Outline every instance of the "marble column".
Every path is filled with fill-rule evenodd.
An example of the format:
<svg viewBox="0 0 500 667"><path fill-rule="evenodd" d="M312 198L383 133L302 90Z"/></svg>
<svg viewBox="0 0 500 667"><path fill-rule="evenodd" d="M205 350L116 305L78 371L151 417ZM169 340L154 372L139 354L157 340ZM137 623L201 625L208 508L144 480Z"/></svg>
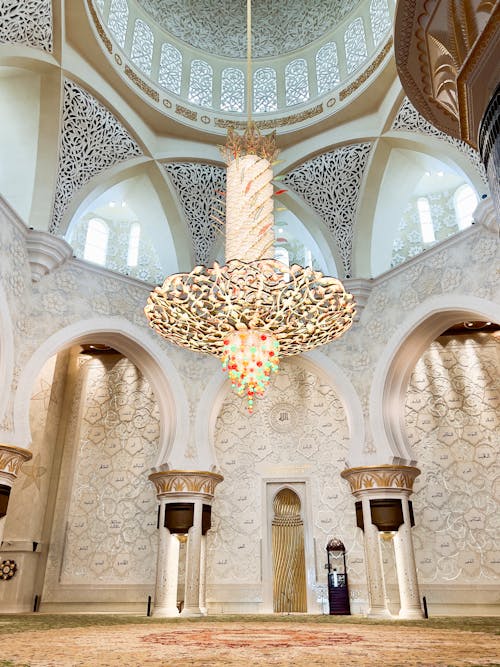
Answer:
<svg viewBox="0 0 500 667"><path fill-rule="evenodd" d="M404 523L399 528L393 539L397 574L400 598L400 606L399 617L407 619L417 618L423 618L423 612L420 599L411 529L411 523L409 506L407 496L401 498L404 519Z"/></svg>
<svg viewBox="0 0 500 667"><path fill-rule="evenodd" d="M184 594L184 604L181 615L186 616L200 616L206 613L205 590L206 552L204 545L203 524L203 505L211 506L216 486L224 479L217 473L202 471L165 470L152 473L149 478L155 485L161 505L159 547L155 596L155 610L153 615L173 615L173 597L177 590L179 552L178 541L164 526L165 508L170 503L187 503L193 505L193 518L191 526L186 526L187 538L186 568ZM173 548L173 538L178 543Z"/></svg>
<svg viewBox="0 0 500 667"><path fill-rule="evenodd" d="M202 615L207 615L206 600L206 535L202 535L201 542L201 549L200 572L200 589L199 604Z"/></svg>
<svg viewBox="0 0 500 667"><path fill-rule="evenodd" d="M370 501L368 497L362 497L362 505L364 529L364 545L365 561L368 589L369 608L367 612L367 616L376 618L378 617L387 618L391 617L387 604L387 598L379 535L379 532L376 526L372 524L371 518Z"/></svg>
<svg viewBox="0 0 500 667"><path fill-rule="evenodd" d="M20 471L22 464L28 461L33 457L29 450L11 445L0 444L0 486L3 487L2 492L2 496L3 500L2 504L4 508L0 516L0 547L3 539L3 533L8 506L8 500L12 486Z"/></svg>
<svg viewBox="0 0 500 667"><path fill-rule="evenodd" d="M166 502L163 497L160 502L160 514L159 537L155 595L153 616L158 617L170 617L177 616L179 612L177 605L178 571L179 565L179 541L176 535L172 535L168 529L164 525Z"/></svg>
<svg viewBox="0 0 500 667"><path fill-rule="evenodd" d="M383 566L380 549L379 529L372 523L372 509L369 502L383 499L400 500L403 513L403 523L395 528L394 544L400 601L400 609L399 616L403 618L422 618L420 603L415 560L411 535L411 525L408 498L412 492L414 480L420 473L419 469L411 466L381 465L346 469L340 475L349 482L354 497L362 502L364 530L364 541L369 603L368 616L383 617L391 617L387 605Z"/></svg>
<svg viewBox="0 0 500 667"><path fill-rule="evenodd" d="M181 616L201 616L202 612L200 608L201 559L202 541L202 512L203 504L201 500L196 499L194 503L194 510L193 525L189 530L188 534L186 560L184 605Z"/></svg>

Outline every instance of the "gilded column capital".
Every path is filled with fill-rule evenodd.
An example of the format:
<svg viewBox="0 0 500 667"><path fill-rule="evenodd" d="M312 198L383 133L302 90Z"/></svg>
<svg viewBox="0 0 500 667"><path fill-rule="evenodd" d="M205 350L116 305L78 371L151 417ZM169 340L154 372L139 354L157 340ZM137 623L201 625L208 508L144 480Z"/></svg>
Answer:
<svg viewBox="0 0 500 667"><path fill-rule="evenodd" d="M353 494L365 491L383 490L390 491L404 491L408 493L412 493L414 480L420 474L420 470L414 466L391 465L379 465L377 466L366 466L351 468L345 470L341 472L341 476L349 482Z"/></svg>
<svg viewBox="0 0 500 667"><path fill-rule="evenodd" d="M30 460L32 457L32 453L26 449L12 445L0 444L0 481L10 482L11 485L17 477L23 463Z"/></svg>
<svg viewBox="0 0 500 667"><path fill-rule="evenodd" d="M156 490L158 496L165 496L169 494L202 494L213 497L217 485L224 480L223 476L217 473L205 471L194 471L170 470L151 473L149 478L155 486Z"/></svg>

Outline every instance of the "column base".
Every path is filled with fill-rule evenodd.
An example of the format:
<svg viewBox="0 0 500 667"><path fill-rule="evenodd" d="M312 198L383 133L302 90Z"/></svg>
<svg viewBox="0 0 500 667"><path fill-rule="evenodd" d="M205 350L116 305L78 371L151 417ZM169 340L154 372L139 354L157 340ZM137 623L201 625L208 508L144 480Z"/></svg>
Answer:
<svg viewBox="0 0 500 667"><path fill-rule="evenodd" d="M154 608L152 614L153 617L162 618L166 618L179 616L179 611L176 606L175 608L169 607L160 607L158 608Z"/></svg>
<svg viewBox="0 0 500 667"><path fill-rule="evenodd" d="M402 619L411 619L420 620L424 618L424 614L420 606L415 608L400 609L398 617Z"/></svg>
<svg viewBox="0 0 500 667"><path fill-rule="evenodd" d="M199 607L184 607L181 612L180 615L182 617L200 617L204 615L200 609Z"/></svg>
<svg viewBox="0 0 500 667"><path fill-rule="evenodd" d="M389 610L384 607L371 607L368 611L366 615L367 618L379 618L392 619L393 617Z"/></svg>

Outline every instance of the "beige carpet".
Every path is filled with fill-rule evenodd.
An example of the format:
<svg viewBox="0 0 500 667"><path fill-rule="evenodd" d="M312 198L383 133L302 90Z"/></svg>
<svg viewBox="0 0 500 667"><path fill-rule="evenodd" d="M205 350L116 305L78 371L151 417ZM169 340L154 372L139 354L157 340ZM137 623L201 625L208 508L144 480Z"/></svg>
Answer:
<svg viewBox="0 0 500 667"><path fill-rule="evenodd" d="M312 667L318 665L332 667L425 667L500 666L500 637L494 634L386 624L377 625L356 623L340 624L333 621L319 624L313 622L275 621L264 623L240 620L230 622L203 620L195 622L156 622L152 619L135 625L131 619L124 625L73 627L10 633L3 628L0 652L0 667L71 667L76 666L97 667L139 667L146 666L179 667L188 665L194 667L265 665L284 667Z"/></svg>

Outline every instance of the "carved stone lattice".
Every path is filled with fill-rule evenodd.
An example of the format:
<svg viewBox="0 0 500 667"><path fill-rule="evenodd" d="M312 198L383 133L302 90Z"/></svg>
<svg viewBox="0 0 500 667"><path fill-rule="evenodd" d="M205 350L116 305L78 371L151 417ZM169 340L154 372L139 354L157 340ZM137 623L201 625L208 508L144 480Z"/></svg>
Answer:
<svg viewBox="0 0 500 667"><path fill-rule="evenodd" d="M223 223L225 217L223 212L216 211L216 200L222 199L219 193L226 190L226 177L224 169L215 165L192 163L169 163L164 165L174 185L185 214L191 234L193 251L196 264L207 264L216 239L217 226L213 217L214 213Z"/></svg>
<svg viewBox="0 0 500 667"><path fill-rule="evenodd" d="M221 475L213 472L201 471L186 471L172 470L153 473L148 477L154 484L158 495L185 493L202 493L213 497L216 486L225 478Z"/></svg>
<svg viewBox="0 0 500 667"><path fill-rule="evenodd" d="M16 43L38 48L51 53L53 48L52 37L52 0L24 0L16 2L0 2L0 43Z"/></svg>
<svg viewBox="0 0 500 667"><path fill-rule="evenodd" d="M327 152L300 165L285 176L284 183L292 188L307 202L322 219L334 237L338 247L346 276L350 276L351 272L352 239L361 182L371 146L369 142L342 147L332 152Z"/></svg>
<svg viewBox="0 0 500 667"><path fill-rule="evenodd" d="M93 177L117 163L142 154L141 149L114 115L91 95L71 81L66 78L64 86L63 117L57 181L52 220L49 231L57 234L64 213L73 195Z"/></svg>
<svg viewBox="0 0 500 667"><path fill-rule="evenodd" d="M447 142L453 146L466 156L479 174L482 180L485 184L488 182L485 168L479 153L466 143L447 134L439 130L423 117L419 113L407 97L405 98L393 122L391 129L398 131L412 132L431 136Z"/></svg>
<svg viewBox="0 0 500 667"><path fill-rule="evenodd" d="M246 26L245 3L231 0L204 0L203 2L187 3L182 0L139 0L139 4L168 32L183 41L211 54L232 57L246 57ZM253 48L254 57L277 56L297 49L316 40L330 30L359 4L359 0L304 0L298 4L295 0L269 0L265 2L255 2L252 7L253 37Z"/></svg>

